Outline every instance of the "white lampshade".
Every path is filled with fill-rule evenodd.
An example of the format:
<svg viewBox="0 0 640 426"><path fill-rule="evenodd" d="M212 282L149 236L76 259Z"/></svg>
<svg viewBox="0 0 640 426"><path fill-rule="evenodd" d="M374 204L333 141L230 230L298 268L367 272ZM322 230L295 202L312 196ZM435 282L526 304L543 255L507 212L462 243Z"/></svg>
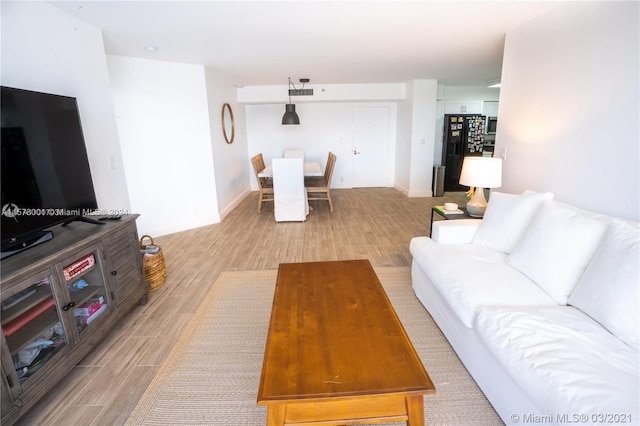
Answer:
<svg viewBox="0 0 640 426"><path fill-rule="evenodd" d="M502 159L489 157L465 157L463 163L462 169L459 181L461 185L480 188L494 188L502 186Z"/></svg>
<svg viewBox="0 0 640 426"><path fill-rule="evenodd" d="M483 217L487 204L484 194L484 188L495 188L501 186L502 174L502 159L490 157L465 157L463 163L459 184L476 188L471 199L466 206L467 212L474 217Z"/></svg>

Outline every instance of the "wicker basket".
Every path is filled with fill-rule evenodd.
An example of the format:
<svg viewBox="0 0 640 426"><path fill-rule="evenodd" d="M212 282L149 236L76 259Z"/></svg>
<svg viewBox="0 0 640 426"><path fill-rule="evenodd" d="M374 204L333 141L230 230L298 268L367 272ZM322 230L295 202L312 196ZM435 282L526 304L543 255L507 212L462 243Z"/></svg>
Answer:
<svg viewBox="0 0 640 426"><path fill-rule="evenodd" d="M143 254L143 266L145 278L150 286L150 290L153 290L161 286L165 283L166 275L166 271L163 253L161 248L158 246L159 252L152 254ZM148 235L143 235L140 240L140 249L143 250L148 246L142 243L146 237L150 240L150 245L155 245L152 237Z"/></svg>

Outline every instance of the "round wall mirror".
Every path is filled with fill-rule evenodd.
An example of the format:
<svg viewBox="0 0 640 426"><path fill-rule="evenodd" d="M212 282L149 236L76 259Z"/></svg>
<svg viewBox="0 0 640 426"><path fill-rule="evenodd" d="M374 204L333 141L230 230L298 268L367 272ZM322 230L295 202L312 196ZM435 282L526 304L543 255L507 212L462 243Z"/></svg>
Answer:
<svg viewBox="0 0 640 426"><path fill-rule="evenodd" d="M234 118L232 110L230 104L224 103L222 107L221 116L221 122L223 134L226 141L229 144L233 143L234 138L235 134L235 129Z"/></svg>

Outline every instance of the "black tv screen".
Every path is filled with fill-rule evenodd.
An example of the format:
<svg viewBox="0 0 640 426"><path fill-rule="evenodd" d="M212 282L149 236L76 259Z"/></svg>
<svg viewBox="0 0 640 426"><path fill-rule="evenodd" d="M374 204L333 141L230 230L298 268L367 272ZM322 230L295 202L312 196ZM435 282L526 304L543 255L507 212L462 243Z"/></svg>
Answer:
<svg viewBox="0 0 640 426"><path fill-rule="evenodd" d="M6 87L2 86L0 90L1 132L1 202L2 208L1 225L2 253L7 252L12 245L29 239L46 229L75 217L84 215L96 209L97 204L76 99L71 97Z"/></svg>

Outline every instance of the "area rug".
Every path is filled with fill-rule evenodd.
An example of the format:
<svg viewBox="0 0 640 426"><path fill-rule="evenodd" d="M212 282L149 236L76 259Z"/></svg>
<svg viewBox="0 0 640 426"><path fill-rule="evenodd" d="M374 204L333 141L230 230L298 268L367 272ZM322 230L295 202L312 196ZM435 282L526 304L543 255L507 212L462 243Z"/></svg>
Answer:
<svg viewBox="0 0 640 426"><path fill-rule="evenodd" d="M257 405L256 401L277 270L260 271L228 271L221 274L206 297L129 417L127 424L134 425L197 425L266 425L266 407ZM428 313L416 298L411 288L410 268L374 268L436 388L436 394L425 396L425 424L455 425L502 424L500 419L464 367Z"/></svg>

